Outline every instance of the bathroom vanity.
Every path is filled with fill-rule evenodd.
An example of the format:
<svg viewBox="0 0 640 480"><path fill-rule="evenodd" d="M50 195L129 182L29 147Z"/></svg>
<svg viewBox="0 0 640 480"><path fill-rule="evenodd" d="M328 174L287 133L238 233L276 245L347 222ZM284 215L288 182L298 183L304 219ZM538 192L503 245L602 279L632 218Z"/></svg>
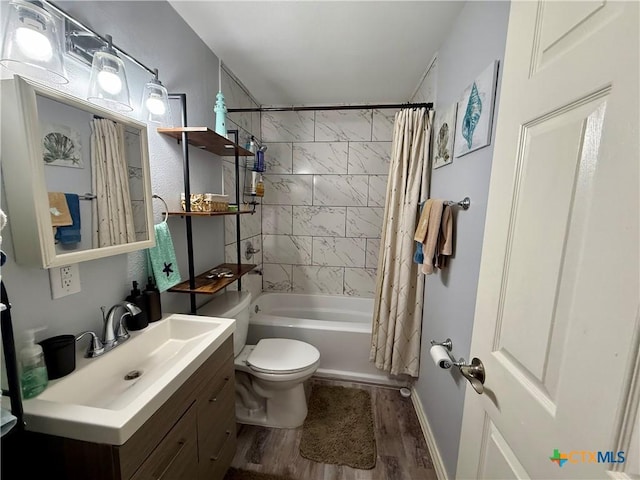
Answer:
<svg viewBox="0 0 640 480"><path fill-rule="evenodd" d="M236 447L234 367L232 334L235 327L235 320L183 315L173 315L128 341L120 347L120 359L117 349L101 358L91 360L94 364L71 375L81 375L67 383L56 383L33 401L25 401L25 417L27 425L26 444L31 452L38 452L38 465L44 478L107 480L180 479L222 479L232 460ZM100 382L98 362L113 354L110 364L130 364L124 360L130 355L145 357L146 350L150 357L139 363L142 373L139 391L128 392L115 384L108 389L120 392L108 400L109 405L101 405L96 396L68 395L76 398L76 405L68 405L68 418L58 411L65 408L53 404L74 390L76 381L85 384L85 390L93 388L81 376L94 377L92 383ZM111 366L106 366L106 383L112 376ZM154 365L150 359L159 356L166 357ZM119 415L128 417L106 426ZM157 398L168 397L156 406ZM152 347L148 350L145 345L150 339ZM76 423L71 419L76 411ZM181 375L188 377L182 383Z"/></svg>

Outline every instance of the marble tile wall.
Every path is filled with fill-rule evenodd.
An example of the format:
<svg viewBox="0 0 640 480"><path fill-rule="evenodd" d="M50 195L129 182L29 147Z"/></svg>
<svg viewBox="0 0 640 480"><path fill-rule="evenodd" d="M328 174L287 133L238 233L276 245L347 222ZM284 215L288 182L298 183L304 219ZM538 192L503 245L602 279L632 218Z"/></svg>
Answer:
<svg viewBox="0 0 640 480"><path fill-rule="evenodd" d="M262 207L257 205L255 214L239 216L241 237L241 263L250 263L258 265L256 270L263 270L262 223ZM259 139L261 138L260 114L256 112L242 113L229 113L226 118L227 130L238 129L238 144L245 146L252 135ZM222 85L227 108L254 108L258 106L236 81L223 70ZM232 216L224 216L225 238L225 263L237 263L236 234L236 218ZM229 203L237 203L235 192L235 170L234 157L223 157L222 168L224 177L225 193L229 195ZM250 273L242 277L242 290L251 292L254 298L262 292L262 275ZM248 186L249 174L245 175L247 162L252 165L253 157L240 157L240 203L251 200L251 196L243 195ZM249 243L259 252L246 258L245 252ZM237 282L226 288L232 290L237 290Z"/></svg>
<svg viewBox="0 0 640 480"><path fill-rule="evenodd" d="M359 110L300 112L263 112L261 119L262 137L268 147L266 155L265 195L262 208L263 286L265 291L316 293L370 297L374 295L378 254L384 207L395 111L363 109Z"/></svg>

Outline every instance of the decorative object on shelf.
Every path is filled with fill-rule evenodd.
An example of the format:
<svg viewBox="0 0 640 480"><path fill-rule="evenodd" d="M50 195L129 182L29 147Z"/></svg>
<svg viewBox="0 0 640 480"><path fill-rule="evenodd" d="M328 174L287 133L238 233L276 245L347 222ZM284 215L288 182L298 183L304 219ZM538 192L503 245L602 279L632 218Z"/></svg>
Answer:
<svg viewBox="0 0 640 480"><path fill-rule="evenodd" d="M228 195L220 194L204 193L204 211L209 212L227 212L229 204L229 199Z"/></svg>
<svg viewBox="0 0 640 480"><path fill-rule="evenodd" d="M226 123L226 117L227 109L224 100L224 96L222 92L222 83L221 85L222 77L222 63L219 59L219 91L216 97L216 102L215 106L214 111L216 115L216 123L215 132L223 137L228 138L227 134Z"/></svg>
<svg viewBox="0 0 640 480"><path fill-rule="evenodd" d="M457 104L455 103L440 112L435 112L435 145L433 151L433 169L438 168L452 163L453 159L453 152L456 118Z"/></svg>
<svg viewBox="0 0 640 480"><path fill-rule="evenodd" d="M64 125L51 124L42 128L43 140L43 160L46 165L80 168L84 168L82 156L82 147L79 133L68 126Z"/></svg>
<svg viewBox="0 0 640 480"><path fill-rule="evenodd" d="M214 279L227 278L231 278L235 275L234 274L231 270L231 269L224 267L220 267L210 270L209 272L206 276L206 278Z"/></svg>
<svg viewBox="0 0 640 480"><path fill-rule="evenodd" d="M93 55L92 67L87 98L90 102L121 112L128 112L133 110L130 103L129 90L124 63L118 56L112 44L112 36L106 35L107 44Z"/></svg>
<svg viewBox="0 0 640 480"><path fill-rule="evenodd" d="M462 98L458 103L458 116L456 124L454 155L459 157L490 144L493 113L497 78L498 64L497 60L484 70L464 92Z"/></svg>
<svg viewBox="0 0 640 480"><path fill-rule="evenodd" d="M60 37L57 31L54 17L47 11L40 1L14 0L9 3L9 8L3 42L2 53L0 60L1 65L21 75L42 81L60 84L68 84L68 78L64 67Z"/></svg>
<svg viewBox="0 0 640 480"><path fill-rule="evenodd" d="M158 77L158 69L154 69L155 75L150 81L146 83L143 90L141 106L142 112L141 117L142 121L155 123L163 125L169 125L171 118L167 89L163 86Z"/></svg>

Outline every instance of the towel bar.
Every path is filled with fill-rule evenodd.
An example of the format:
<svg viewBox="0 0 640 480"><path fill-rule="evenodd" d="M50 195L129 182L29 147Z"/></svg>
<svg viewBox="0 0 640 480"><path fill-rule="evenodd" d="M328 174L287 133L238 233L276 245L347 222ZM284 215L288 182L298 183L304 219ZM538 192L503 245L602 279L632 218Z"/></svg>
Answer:
<svg viewBox="0 0 640 480"><path fill-rule="evenodd" d="M466 197L462 200L457 202L453 201L445 201L444 204L446 206L454 206L456 205L460 207L464 210L468 210L470 206L471 202L470 197Z"/></svg>
<svg viewBox="0 0 640 480"><path fill-rule="evenodd" d="M448 200L444 202L445 207L446 206L458 206L462 208L464 210L468 210L471 204L471 201L469 197L465 197L463 200L459 201L452 201ZM423 201L418 204L419 207L423 206L426 201Z"/></svg>

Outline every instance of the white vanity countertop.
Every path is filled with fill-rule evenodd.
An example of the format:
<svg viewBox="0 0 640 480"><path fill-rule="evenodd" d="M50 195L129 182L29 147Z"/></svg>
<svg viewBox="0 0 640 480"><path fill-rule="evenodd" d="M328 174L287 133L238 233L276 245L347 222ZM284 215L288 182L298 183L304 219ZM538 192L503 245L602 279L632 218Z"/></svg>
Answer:
<svg viewBox="0 0 640 480"><path fill-rule="evenodd" d="M131 338L114 349L97 358L89 359L79 356L74 372L58 380L51 381L47 389L37 397L24 401L24 416L27 430L92 442L119 445L124 444L235 331L235 320L222 318L175 314L170 314L140 331L130 332ZM125 374L135 370L141 371L143 375L133 380L124 380Z"/></svg>

